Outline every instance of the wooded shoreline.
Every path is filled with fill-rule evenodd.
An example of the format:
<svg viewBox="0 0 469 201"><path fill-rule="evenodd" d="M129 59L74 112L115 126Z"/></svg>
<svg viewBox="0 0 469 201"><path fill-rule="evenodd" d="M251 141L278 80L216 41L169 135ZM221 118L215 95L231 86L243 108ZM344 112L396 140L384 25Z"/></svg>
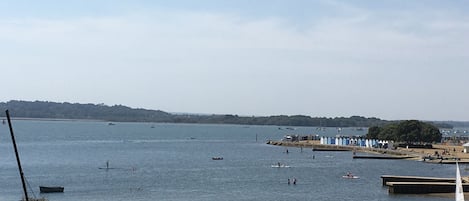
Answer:
<svg viewBox="0 0 469 201"><path fill-rule="evenodd" d="M261 125L290 126L321 127L352 127L367 128L373 126L379 126L388 124L397 121L391 120L383 120L378 118L357 116L327 118L329 117L314 117L303 115L285 115L263 116L242 116L230 114L196 114L172 113L159 110L153 110L138 108L132 108L121 105L108 106L104 104L84 104L76 103L40 101L28 101L13 100L6 102L0 102L0 110L10 110L15 117L27 118L54 119L70 120L74 119L81 120L93 120L120 122L142 122L165 123L190 123L213 124ZM452 128L453 126L447 122L430 122L440 128ZM0 113L0 118L5 116Z"/></svg>

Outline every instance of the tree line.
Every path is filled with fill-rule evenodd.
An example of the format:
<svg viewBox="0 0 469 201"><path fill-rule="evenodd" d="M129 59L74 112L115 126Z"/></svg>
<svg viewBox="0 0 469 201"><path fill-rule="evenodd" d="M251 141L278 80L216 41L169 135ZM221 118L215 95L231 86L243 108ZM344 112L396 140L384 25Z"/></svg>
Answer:
<svg viewBox="0 0 469 201"><path fill-rule="evenodd" d="M158 110L151 110L138 108L136 109L121 105L110 106L102 104L84 104L63 102L63 103L44 101L27 101L14 100L6 102L0 102L0 108L2 111L9 109L11 114L15 117L32 118L72 119L98 120L124 122L153 122L176 123L196 123L219 124L267 125L290 126L334 127L364 127L381 126L394 122L372 117L370 118L358 116L329 118L325 117L313 117L302 115L295 115L289 116L285 115L267 116L241 116L228 114L224 115L174 114ZM439 127L452 127L449 125L440 123ZM0 116L4 117L6 115L2 112Z"/></svg>

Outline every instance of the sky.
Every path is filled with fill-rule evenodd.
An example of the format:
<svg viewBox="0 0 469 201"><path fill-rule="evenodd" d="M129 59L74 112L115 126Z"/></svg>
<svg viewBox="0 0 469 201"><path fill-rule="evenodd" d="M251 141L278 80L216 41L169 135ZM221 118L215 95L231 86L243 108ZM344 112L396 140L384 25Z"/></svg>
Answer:
<svg viewBox="0 0 469 201"><path fill-rule="evenodd" d="M348 117L354 115L392 120L412 119L469 121L469 11L469 1L458 0L450 1L429 0L423 1L396 0L390 1L358 0L351 1L331 0L258 0L254 1L242 0L173 0L169 1L147 0L42 0L0 0L0 71L2 86L0 101L18 100L105 104L186 113L219 114L233 114L245 116L302 115L317 117Z"/></svg>

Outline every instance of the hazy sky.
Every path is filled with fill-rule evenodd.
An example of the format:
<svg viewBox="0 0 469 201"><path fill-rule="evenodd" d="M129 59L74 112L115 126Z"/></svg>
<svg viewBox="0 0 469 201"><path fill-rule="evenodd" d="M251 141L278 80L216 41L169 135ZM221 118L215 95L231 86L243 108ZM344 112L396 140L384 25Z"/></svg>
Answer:
<svg viewBox="0 0 469 201"><path fill-rule="evenodd" d="M164 1L142 0L44 0L40 1L2 0L0 4L0 68L2 87L0 101L16 100L119 104L137 108L156 109L172 112L254 115L302 114L317 117L332 117L356 115L386 119L455 120L469 120L469 1L448 1L432 0L420 1L398 0L387 1L271 0L178 0Z"/></svg>

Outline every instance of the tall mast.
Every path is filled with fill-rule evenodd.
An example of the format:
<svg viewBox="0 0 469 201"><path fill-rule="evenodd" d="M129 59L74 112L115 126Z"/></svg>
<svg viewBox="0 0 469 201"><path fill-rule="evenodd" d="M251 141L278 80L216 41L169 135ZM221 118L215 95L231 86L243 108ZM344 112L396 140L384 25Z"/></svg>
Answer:
<svg viewBox="0 0 469 201"><path fill-rule="evenodd" d="M23 188L24 194L26 201L29 201L26 185L22 168L18 152L15 139L11 122L9 112L10 111L6 110L6 114L10 131L13 145L17 161L18 166L21 179Z"/></svg>

